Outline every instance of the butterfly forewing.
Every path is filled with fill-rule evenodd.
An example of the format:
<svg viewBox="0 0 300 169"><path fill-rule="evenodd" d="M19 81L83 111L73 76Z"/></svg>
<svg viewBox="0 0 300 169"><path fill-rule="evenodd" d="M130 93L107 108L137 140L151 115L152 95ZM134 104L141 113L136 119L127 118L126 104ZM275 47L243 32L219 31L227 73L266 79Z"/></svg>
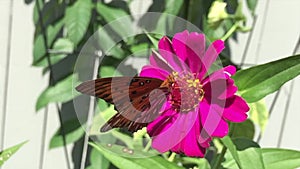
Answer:
<svg viewBox="0 0 300 169"><path fill-rule="evenodd" d="M154 78L142 77L115 77L111 78L102 78L85 82L84 82L75 88L80 92L103 99L108 102L114 104L116 109L118 113L109 120L101 129L102 132L107 131L112 128L125 128L132 132L144 127L158 116L161 108L165 100L166 89L161 87L163 81L159 79ZM150 100L150 96L155 99ZM160 91L153 91L158 90Z"/></svg>

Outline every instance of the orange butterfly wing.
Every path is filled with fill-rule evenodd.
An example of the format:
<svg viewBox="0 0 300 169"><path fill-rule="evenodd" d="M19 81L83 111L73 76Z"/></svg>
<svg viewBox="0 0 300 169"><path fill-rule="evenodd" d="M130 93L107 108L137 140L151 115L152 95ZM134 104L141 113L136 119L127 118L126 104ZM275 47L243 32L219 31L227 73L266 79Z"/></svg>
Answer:
<svg viewBox="0 0 300 169"><path fill-rule="evenodd" d="M101 129L101 133L109 130L112 128L125 128L132 132L136 131L146 126L150 122L154 120L159 114L162 106L165 101L165 97L167 92L167 88L161 86L163 82L162 80L154 78L142 77L115 77L111 78L102 78L94 80L84 82L77 87L76 88L79 92L93 96L95 96L115 105L115 109L119 112L111 118Z"/></svg>

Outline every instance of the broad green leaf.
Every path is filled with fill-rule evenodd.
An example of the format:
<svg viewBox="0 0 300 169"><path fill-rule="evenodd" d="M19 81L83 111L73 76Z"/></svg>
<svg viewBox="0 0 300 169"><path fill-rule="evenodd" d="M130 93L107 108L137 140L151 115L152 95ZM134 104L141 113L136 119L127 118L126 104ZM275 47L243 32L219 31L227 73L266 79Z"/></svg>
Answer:
<svg viewBox="0 0 300 169"><path fill-rule="evenodd" d="M211 167L208 161L206 160L208 159L202 158L198 158L186 157L182 157L182 160L186 163L193 163L198 165L198 169L211 169Z"/></svg>
<svg viewBox="0 0 300 169"><path fill-rule="evenodd" d="M79 84L75 78L74 81L76 82L73 87L73 75L69 75L69 76L57 83L55 86L51 86L46 89L42 92L38 98L36 105L36 111L38 111L50 103L59 102L66 102L70 100L79 95L79 93L75 91L75 87Z"/></svg>
<svg viewBox="0 0 300 169"><path fill-rule="evenodd" d="M223 165L225 168L236 169L265 169L265 167L263 161L262 153L260 148L258 144L250 140L243 138L239 138L231 140L236 148L236 150L237 154L241 164L235 163L235 158L232 153L226 153L225 158L226 159Z"/></svg>
<svg viewBox="0 0 300 169"><path fill-rule="evenodd" d="M109 167L109 161L100 153L94 148L91 151L90 157L90 161L91 165L85 169L108 169Z"/></svg>
<svg viewBox="0 0 300 169"><path fill-rule="evenodd" d="M174 163L172 163L159 156L148 156L152 154L150 154L142 151L133 150L133 154L136 156L143 157L145 158L132 158L130 153L126 152L123 151L125 147L120 146L116 145L112 145L109 149L111 149L111 151L109 151L101 145L101 146L97 145L94 143L90 143L90 145L99 151L107 159L117 167L121 169L130 169L128 168L136 169L154 169L152 168L159 169L182 169L184 168L178 166Z"/></svg>
<svg viewBox="0 0 300 169"><path fill-rule="evenodd" d="M267 95L279 89L283 84L299 75L300 73L300 55L297 55L285 58L275 61L260 65L256 66L243 70L238 71L233 77L241 95L248 103L252 103L258 101Z"/></svg>
<svg viewBox="0 0 300 169"><path fill-rule="evenodd" d="M269 113L266 107L265 100L263 99L256 102L249 104L250 108L250 113L249 111L250 119L260 127L260 132L263 133L266 127L269 117Z"/></svg>
<svg viewBox="0 0 300 169"><path fill-rule="evenodd" d="M90 134L93 135L98 135L101 127L104 123L112 117L116 112L114 109L114 106L111 106L109 107L105 110L98 113L94 116L92 124L90 130Z"/></svg>
<svg viewBox="0 0 300 169"><path fill-rule="evenodd" d="M66 9L65 20L65 24L67 31L67 37L73 42L75 46L81 41L87 30L90 22L92 11L92 9L93 5L91 0L77 0L74 4Z"/></svg>
<svg viewBox="0 0 300 169"><path fill-rule="evenodd" d="M172 16L176 16L179 12L182 6L183 2L183 0L167 0L165 4L165 9L161 15L157 23L156 27L155 32L157 32L161 34L167 34L168 28L172 28L174 24L175 17Z"/></svg>
<svg viewBox="0 0 300 169"><path fill-rule="evenodd" d="M134 144L132 143L134 143L133 138L127 135L116 130L113 130L112 133L113 136L118 139L125 143L128 148L132 149L134 148Z"/></svg>
<svg viewBox="0 0 300 169"><path fill-rule="evenodd" d="M133 30L132 28L133 24L131 19L129 15L126 11L121 8L119 8L111 7L100 2L98 2L97 5L97 11L104 19L108 24L111 24L112 29L120 35L121 37L126 38L130 35L133 35ZM124 39L125 41L127 40L125 39Z"/></svg>
<svg viewBox="0 0 300 169"><path fill-rule="evenodd" d="M255 13L255 9L257 5L258 0L245 0L247 1L247 5L248 7L251 11L252 15L256 14Z"/></svg>
<svg viewBox="0 0 300 169"><path fill-rule="evenodd" d="M299 168L300 166L300 151L290 150L286 149L268 148L263 148L262 151L264 161L266 168L267 169L290 169Z"/></svg>
<svg viewBox="0 0 300 169"><path fill-rule="evenodd" d="M54 64L58 62L67 56L68 53L72 53L74 49L74 46L72 42L68 39L64 38L60 38L54 43L53 47L54 48L50 50L54 53L50 54L51 65L52 64ZM40 66L47 67L48 65L47 59L46 58L44 59L35 66Z"/></svg>
<svg viewBox="0 0 300 169"><path fill-rule="evenodd" d="M164 13L172 14L173 15L177 15L179 12L182 6L184 1L182 0L169 0L167 1L166 2L165 9Z"/></svg>
<svg viewBox="0 0 300 169"><path fill-rule="evenodd" d="M135 57L149 57L149 52L151 45L150 47L149 43L139 43L141 44L136 44L131 46L130 50L131 50Z"/></svg>
<svg viewBox="0 0 300 169"><path fill-rule="evenodd" d="M146 32L146 34L149 39L152 43L156 50L157 48L158 50L158 44L159 40L155 38L155 37L150 34Z"/></svg>
<svg viewBox="0 0 300 169"><path fill-rule="evenodd" d="M101 112L106 110L108 107L108 103L105 103L107 102L102 99L99 99L97 103L97 106L98 108Z"/></svg>
<svg viewBox="0 0 300 169"><path fill-rule="evenodd" d="M226 146L227 148L230 152L232 156L236 163L239 167L241 169L241 164L238 154L236 147L229 136L225 136L225 137L221 139L223 144L224 144L225 148Z"/></svg>
<svg viewBox="0 0 300 169"><path fill-rule="evenodd" d="M63 123L64 133L65 134L66 144L69 144L74 142L78 140L82 137L85 132L77 118L72 120L70 120ZM50 143L50 148L55 148L63 146L64 144L62 132L62 128L60 127L53 137L51 138Z"/></svg>
<svg viewBox="0 0 300 169"><path fill-rule="evenodd" d="M6 149L0 152L0 165L1 167L4 163L6 161L15 153L26 143L28 142L26 141L21 143Z"/></svg>
<svg viewBox="0 0 300 169"><path fill-rule="evenodd" d="M57 1L58 0L51 0L44 3L42 0L39 0L39 5L40 5L43 22L44 26L47 26L55 22L63 16L65 9L65 3ZM40 28L39 19L39 15L37 5L37 3L35 3L34 9L34 13L33 18L34 22L37 27L38 30L35 31L40 32L41 26Z"/></svg>
<svg viewBox="0 0 300 169"><path fill-rule="evenodd" d="M123 75L114 68L116 67L111 66L101 66L100 69L100 76L103 77L109 77L116 76L120 76Z"/></svg>
<svg viewBox="0 0 300 169"><path fill-rule="evenodd" d="M234 130L232 136L232 138L242 137L247 138L252 140L254 137L255 131L255 127L252 121L251 120L247 120L241 123L237 123L233 125L235 125Z"/></svg>
<svg viewBox="0 0 300 169"><path fill-rule="evenodd" d="M33 52L33 57L34 55L33 61L33 65L36 66L46 66L43 64L38 64L41 62L45 62L46 60L46 56L45 58L46 52L45 44L44 42L44 38L42 34L39 34L35 39L34 43ZM50 47L60 31L62 29L63 23L64 22L60 21L58 23L54 25L55 26L50 25L46 28L47 36L47 43L49 46Z"/></svg>
<svg viewBox="0 0 300 169"><path fill-rule="evenodd" d="M99 46L100 46L101 50L103 51L105 55L111 55L116 58L119 59L120 59L124 58L125 54L123 50L120 47L117 42L114 41L112 37L110 37L110 36L107 32L103 27L99 27L98 31L94 34L97 36L95 36Z"/></svg>

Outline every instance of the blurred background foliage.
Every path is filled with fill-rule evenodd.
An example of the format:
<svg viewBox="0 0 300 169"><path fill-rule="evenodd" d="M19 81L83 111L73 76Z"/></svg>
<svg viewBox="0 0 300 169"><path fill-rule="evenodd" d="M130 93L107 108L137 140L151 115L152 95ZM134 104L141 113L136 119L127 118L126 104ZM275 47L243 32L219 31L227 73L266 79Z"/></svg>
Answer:
<svg viewBox="0 0 300 169"><path fill-rule="evenodd" d="M34 3L33 19L35 24L33 59L33 66L42 68L43 75L49 77L49 86L40 94L36 104L36 111L47 108L49 103L55 104L61 126L51 139L49 148L65 148L69 144L73 144L71 161L65 154L70 168L107 169L119 168L123 169L134 168L158 168L162 169L179 168L207 169L212 168L283 168L294 168L300 165L300 152L290 150L261 148L253 139L259 142L267 123L269 114L264 102L263 97L277 90L286 82L299 74L299 55L289 58L239 71L235 77L240 94L251 104L250 118L245 123L233 124L234 128L227 138L213 140L212 145L203 159L186 157L179 154L175 155L168 152L160 155L150 148L151 141L144 129L133 134L117 128L108 134L99 136L99 123L103 123L102 119L107 119L115 113L112 106L99 99L94 106L98 108L93 118L92 126L88 127L91 139L86 135L85 130L81 127L82 123L87 126L89 107L91 101L89 97L80 95L73 90L77 82L92 79L95 60L100 51L109 51L105 53L108 57L102 62L96 77L103 77L116 75L116 67L122 65L124 70L137 74L137 70L131 65L125 65L124 61L129 56L147 59L152 49L155 49L161 34L140 34L117 41L130 31L127 25L136 22L142 27L152 28L148 32L155 30L173 34L179 31L162 15L158 18L152 18L151 26L144 22L146 15L137 18L133 13L133 5L137 0L118 1L74 0L25 0L27 4ZM239 34L251 31L248 20L255 20L255 11L257 0L248 0L244 1L234 0L155 0L146 2L150 4L146 12L156 12L178 16L188 21L204 32L209 42L219 39L231 39L236 40ZM103 31L96 47L88 51L86 59L80 60L85 67L90 65L91 69L83 72L74 72L74 67L85 44L94 33L113 21L124 16L131 16L127 22ZM239 70L244 63L232 63L230 56L230 44L226 42L226 50L220 54L222 65L235 65ZM79 101L87 104L79 109L86 113L78 119L73 102ZM155 155L147 158L130 158L131 153L143 156ZM268 92L262 90L266 85L271 86ZM259 134L259 138L255 138L255 129ZM127 75L123 72L117 72L117 75ZM255 76L264 69L265 73ZM280 83L277 79L271 77L281 77ZM113 149L113 153L105 149ZM253 84L245 83L252 80ZM295 69L286 72L291 67ZM137 51L144 51L137 55Z"/></svg>

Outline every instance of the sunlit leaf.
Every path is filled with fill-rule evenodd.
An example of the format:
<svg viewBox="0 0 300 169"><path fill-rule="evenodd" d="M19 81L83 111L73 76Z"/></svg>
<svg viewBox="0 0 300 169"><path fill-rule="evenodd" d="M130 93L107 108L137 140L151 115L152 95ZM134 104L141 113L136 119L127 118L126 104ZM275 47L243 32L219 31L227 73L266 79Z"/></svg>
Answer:
<svg viewBox="0 0 300 169"><path fill-rule="evenodd" d="M79 82L76 82L78 81L74 79L75 84L73 85L73 75L70 75L56 84L55 86L51 86L46 89L42 92L38 98L36 105L36 111L38 111L50 103L59 102L66 102L70 100L79 95L79 93L75 91L75 86L79 84Z"/></svg>
<svg viewBox="0 0 300 169"><path fill-rule="evenodd" d="M294 78L300 74L300 55L297 55L285 58L275 61L260 65L256 66L243 70L238 71L233 77L241 95L246 101L250 103L258 101L267 95L277 90L285 83Z"/></svg>
<svg viewBox="0 0 300 169"><path fill-rule="evenodd" d="M263 148L262 151L264 161L266 168L267 169L294 169L300 167L300 151L284 149L270 148Z"/></svg>
<svg viewBox="0 0 300 169"><path fill-rule="evenodd" d="M133 150L133 155L141 157L139 158L130 158L131 154L123 151L124 147L116 145L112 145L112 146L108 148L112 151L108 151L104 146L106 145L97 145L94 143L90 143L90 145L99 151L106 158L117 167L121 169L127 169L131 168L136 169L154 169L152 168L159 169L182 169L184 168L178 166L174 163L172 163L159 156L149 156L151 154L141 151Z"/></svg>
<svg viewBox="0 0 300 169"><path fill-rule="evenodd" d="M51 49L52 54L50 54L50 58L51 64L54 64L58 62L67 56L67 54L69 54L73 52L74 48L74 46L72 42L68 39L64 38L60 38L54 43L53 48L54 49ZM48 65L47 59L46 58L44 59L35 66L40 66L47 67Z"/></svg>
<svg viewBox="0 0 300 169"><path fill-rule="evenodd" d="M86 168L87 169L108 169L109 167L109 161L100 153L94 148L91 150L90 159L91 165Z"/></svg>
<svg viewBox="0 0 300 169"><path fill-rule="evenodd" d="M249 111L250 118L253 122L259 125L261 133L263 133L266 127L269 117L269 113L266 107L265 101L264 99L260 100L260 101L249 104L250 106L250 113Z"/></svg>
<svg viewBox="0 0 300 169"><path fill-rule="evenodd" d="M4 163L6 161L15 153L26 143L28 142L26 141L21 143L6 149L0 152L0 165L1 167Z"/></svg>
<svg viewBox="0 0 300 169"><path fill-rule="evenodd" d="M98 44L103 52L103 55L111 55L116 58L120 59L124 58L125 53L124 52L120 47L117 42L114 41L112 37L110 37L110 36L107 32L103 27L99 27L97 32L95 34L96 39L98 43Z"/></svg>
<svg viewBox="0 0 300 169"><path fill-rule="evenodd" d="M129 15L125 10L121 8L117 8L109 6L100 2L98 2L97 5L97 12L103 17L106 22L112 24L111 26L114 31L118 33L121 37L128 37L129 35L133 35L133 31L132 28L133 24ZM125 41L127 40L125 39L124 39Z"/></svg>
<svg viewBox="0 0 300 169"><path fill-rule="evenodd" d="M74 4L66 9L65 20L65 24L67 31L67 37L73 42L75 46L81 41L83 37L86 32L90 22L92 10L92 1L90 0L77 0Z"/></svg>
<svg viewBox="0 0 300 169"><path fill-rule="evenodd" d="M233 139L232 142L234 145L236 152L232 153L232 151L229 152L231 153L226 153L225 158L226 159L224 163L223 162L223 167L233 169L265 169L265 166L263 162L263 159L261 150L258 144L250 140L243 138L236 138L238 139ZM237 163L236 158L237 155L240 163ZM230 144L230 148L232 146L231 142Z"/></svg>
<svg viewBox="0 0 300 169"><path fill-rule="evenodd" d="M46 50L44 41L44 37L42 34L38 34L34 42L33 51L33 65L36 66L45 66L45 64L40 64L40 62L46 62L46 56L45 58L46 52ZM55 26L49 25L46 30L47 34L47 43L49 46L50 47L60 31L62 29L63 23L64 22L60 21L59 22L54 25ZM48 67L48 64L47 65Z"/></svg>
<svg viewBox="0 0 300 169"><path fill-rule="evenodd" d="M111 106L109 107L105 110L98 113L97 113L93 119L92 125L90 131L90 133L91 135L95 135L99 134L101 126L115 114L116 114L116 111L114 110L114 106Z"/></svg>
<svg viewBox="0 0 300 169"><path fill-rule="evenodd" d="M101 66L100 69L100 76L103 77L108 77L117 76L121 76L122 74L118 71L114 68L116 67L110 66Z"/></svg>
<svg viewBox="0 0 300 169"><path fill-rule="evenodd" d="M241 161L240 161L238 153L236 147L232 141L229 136L225 136L225 137L221 139L223 144L224 144L225 148L226 146L227 148L231 154L236 163L239 167L240 169L241 167Z"/></svg>
<svg viewBox="0 0 300 169"><path fill-rule="evenodd" d="M64 122L63 125L64 133L66 141L66 144L69 144L74 142L78 140L82 137L85 132L85 131L82 127L78 119L74 119ZM61 126L52 138L51 137L50 144L49 148L55 148L59 147L64 146L63 133L62 128Z"/></svg>

